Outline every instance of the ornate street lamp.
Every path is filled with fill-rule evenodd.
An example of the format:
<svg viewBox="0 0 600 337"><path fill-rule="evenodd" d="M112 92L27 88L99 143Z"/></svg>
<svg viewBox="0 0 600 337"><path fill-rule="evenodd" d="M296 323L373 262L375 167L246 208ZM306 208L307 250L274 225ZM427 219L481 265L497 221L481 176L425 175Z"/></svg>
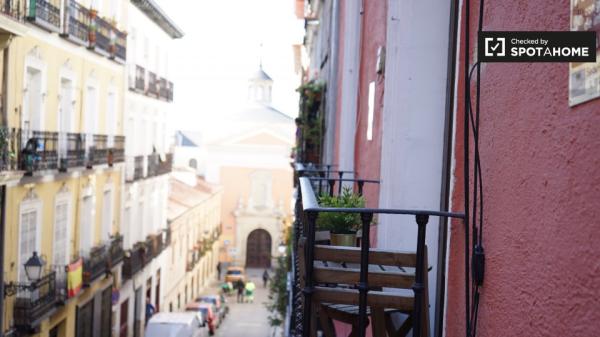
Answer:
<svg viewBox="0 0 600 337"><path fill-rule="evenodd" d="M24 265L26 275L29 281L34 282L38 281L41 277L43 268L46 262L38 256L37 252L34 251L32 257L30 257Z"/></svg>

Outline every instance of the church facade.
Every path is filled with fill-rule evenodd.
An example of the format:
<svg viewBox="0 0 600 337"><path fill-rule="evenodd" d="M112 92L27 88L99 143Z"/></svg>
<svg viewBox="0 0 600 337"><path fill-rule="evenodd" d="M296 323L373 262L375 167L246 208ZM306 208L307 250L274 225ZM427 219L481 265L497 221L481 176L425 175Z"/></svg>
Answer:
<svg viewBox="0 0 600 337"><path fill-rule="evenodd" d="M258 268L268 268L278 253L278 247L284 240L284 231L291 218L292 188L292 172L290 164L290 156L293 143L295 126L292 118L270 106L273 81L261 68L248 81L248 101L244 107L224 114L219 126L211 125L213 129L201 133L179 132L176 137L176 164L189 166L196 169L199 175L203 175L207 182L221 185L223 189L222 212L222 236L220 260L228 264Z"/></svg>

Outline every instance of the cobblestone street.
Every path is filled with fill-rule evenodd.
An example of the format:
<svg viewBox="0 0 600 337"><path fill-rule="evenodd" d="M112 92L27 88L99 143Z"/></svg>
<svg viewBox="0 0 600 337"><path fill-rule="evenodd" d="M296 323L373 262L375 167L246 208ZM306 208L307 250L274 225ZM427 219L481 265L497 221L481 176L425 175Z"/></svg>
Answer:
<svg viewBox="0 0 600 337"><path fill-rule="evenodd" d="M253 303L236 303L236 296L227 297L230 310L229 314L214 336L223 337L267 337L273 336L273 329L269 326L268 319L269 313L264 304L268 299L268 289L263 288L261 278L262 270L254 269L247 269L247 275L257 286L255 298ZM217 293L219 289L215 286L209 292Z"/></svg>

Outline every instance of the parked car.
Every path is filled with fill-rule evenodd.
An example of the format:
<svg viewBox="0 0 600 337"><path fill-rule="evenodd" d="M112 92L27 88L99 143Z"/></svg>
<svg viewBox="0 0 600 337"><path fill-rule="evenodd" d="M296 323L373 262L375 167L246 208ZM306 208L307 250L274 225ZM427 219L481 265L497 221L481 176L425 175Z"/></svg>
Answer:
<svg viewBox="0 0 600 337"><path fill-rule="evenodd" d="M207 337L209 334L204 318L198 313L187 313L157 313L151 317L146 327L144 337Z"/></svg>
<svg viewBox="0 0 600 337"><path fill-rule="evenodd" d="M196 313L200 312L203 316L208 327L210 335L214 334L220 323L218 314L217 314L213 304L207 303L194 302L186 305L186 311Z"/></svg>
<svg viewBox="0 0 600 337"><path fill-rule="evenodd" d="M204 295L204 296L197 297L196 302L201 302L214 304L217 312L221 321L223 321L225 317L227 312L226 311L225 306L220 296L221 295Z"/></svg>
<svg viewBox="0 0 600 337"><path fill-rule="evenodd" d="M227 268L227 269L225 277L225 282L231 282L235 284L236 281L240 280L245 281L245 277L244 268L242 267L231 266Z"/></svg>

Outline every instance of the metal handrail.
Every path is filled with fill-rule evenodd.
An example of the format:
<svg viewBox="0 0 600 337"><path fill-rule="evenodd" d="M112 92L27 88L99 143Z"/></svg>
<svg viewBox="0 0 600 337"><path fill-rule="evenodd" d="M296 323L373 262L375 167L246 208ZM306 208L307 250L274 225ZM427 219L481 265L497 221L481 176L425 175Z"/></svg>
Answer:
<svg viewBox="0 0 600 337"><path fill-rule="evenodd" d="M303 217L306 220L304 234L307 238L307 244L305 254L306 267L305 272L305 286L303 290L305 301L303 319L303 336L308 337L310 330L310 320L312 308L311 303L314 282L313 277L313 266L315 243L316 222L319 212L333 212L356 213L361 214L362 228L360 274L359 282L357 287L359 292L359 337L365 337L367 322L367 298L369 286L368 284L369 246L370 227L374 214L414 215L418 226L417 245L417 265L415 273L415 282L413 286L414 295L413 324L413 336L421 336L422 303L424 289L424 259L426 226L430 216L464 219L465 213L430 210L422 210L379 208L348 208L320 207L310 177L299 177L300 195ZM356 181L360 179L350 179L349 181ZM377 180L372 183L379 183Z"/></svg>

